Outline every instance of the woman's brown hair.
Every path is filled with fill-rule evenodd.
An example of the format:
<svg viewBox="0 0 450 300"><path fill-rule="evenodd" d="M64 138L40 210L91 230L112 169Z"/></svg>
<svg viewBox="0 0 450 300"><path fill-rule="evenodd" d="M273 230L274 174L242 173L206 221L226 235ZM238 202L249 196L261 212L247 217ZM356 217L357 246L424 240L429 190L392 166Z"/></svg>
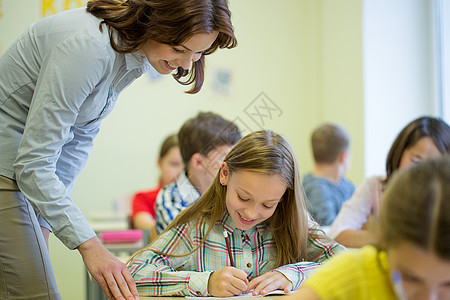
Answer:
<svg viewBox="0 0 450 300"><path fill-rule="evenodd" d="M384 250L403 242L408 242L426 251L430 251L442 259L450 260L450 156L447 155L438 159L430 160L396 174L388 184L383 197L383 202L379 219L381 239L380 247Z"/></svg>
<svg viewBox="0 0 450 300"><path fill-rule="evenodd" d="M385 184L389 181L394 172L399 168L402 156L405 150L415 145L421 138L426 137L431 138L436 146L442 154L450 153L450 127L446 122L438 118L430 117L421 117L414 120L407 125L398 135L391 147L386 160L386 177Z"/></svg>
<svg viewBox="0 0 450 300"><path fill-rule="evenodd" d="M195 94L201 89L204 79L204 66L205 60L204 55L208 55L214 52L219 48L226 48L231 49L237 45L231 21L231 14L228 8L227 0L102 0L90 0L87 4L87 11L97 17L104 20L99 24L102 32L102 24L106 25L108 29L112 48L119 53L129 53L138 51L142 44L149 40L173 46L181 45L196 34L208 34L218 30L218 36L210 48L206 50L198 61L194 62L189 70L179 67L174 77L178 82L184 85L194 84L187 93Z"/></svg>

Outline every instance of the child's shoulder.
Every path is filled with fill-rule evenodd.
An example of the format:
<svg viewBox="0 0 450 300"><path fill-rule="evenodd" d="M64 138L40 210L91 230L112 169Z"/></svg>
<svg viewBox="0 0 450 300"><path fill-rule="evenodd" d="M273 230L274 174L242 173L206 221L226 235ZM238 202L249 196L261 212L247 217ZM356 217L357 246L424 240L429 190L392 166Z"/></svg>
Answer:
<svg viewBox="0 0 450 300"><path fill-rule="evenodd" d="M370 295L379 295L378 299L389 299L392 294L390 287L386 284L388 277L388 273L386 267L386 263L383 258L385 253L372 246L366 246L360 249L354 249L338 255L331 259L315 272L311 278L304 285L311 288L319 294L324 299L365 299Z"/></svg>
<svg viewBox="0 0 450 300"><path fill-rule="evenodd" d="M340 254L335 256L329 260L323 268L325 273L329 275L336 274L333 276L340 276L343 274L353 277L353 280L361 277L365 277L375 269L380 269L383 264L380 265L380 259L379 261L380 252L374 247L369 245L359 249L351 249Z"/></svg>

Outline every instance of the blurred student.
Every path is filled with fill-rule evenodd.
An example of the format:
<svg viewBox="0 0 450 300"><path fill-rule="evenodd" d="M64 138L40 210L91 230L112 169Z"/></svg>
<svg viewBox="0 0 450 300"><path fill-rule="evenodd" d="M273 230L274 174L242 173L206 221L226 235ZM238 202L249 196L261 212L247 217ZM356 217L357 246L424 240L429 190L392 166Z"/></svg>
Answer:
<svg viewBox="0 0 450 300"><path fill-rule="evenodd" d="M181 128L178 134L181 155L184 163L185 169L178 178L177 181L166 186L161 189L157 197L156 204L156 229L158 234L162 232L178 214L180 212L195 202L207 190L219 168L225 156L237 142L242 138L238 127L233 123L212 112L200 112L197 116L186 121Z"/></svg>
<svg viewBox="0 0 450 300"><path fill-rule="evenodd" d="M446 156L439 159L428 161L396 174L388 184L385 192L378 222L380 240L377 248L370 245L335 257L314 273L301 289L285 300L316 299L344 300L349 299L386 299L417 300L421 299L446 300L450 298L450 158Z"/></svg>
<svg viewBox="0 0 450 300"><path fill-rule="evenodd" d="M393 173L398 170L406 168L419 163L428 158L434 158L450 152L450 126L441 119L430 117L421 117L408 124L399 134L390 149L386 162L386 176L377 176L368 178L361 183L350 200L345 202L341 210L336 219L331 226L329 232L330 237L334 238L340 243L348 247L361 247L375 242L376 238L372 233L366 229L368 220L373 216L377 216L380 208L382 195L385 186L389 181Z"/></svg>
<svg viewBox="0 0 450 300"><path fill-rule="evenodd" d="M157 236L155 227L156 223L155 206L156 199L159 192L162 187L176 180L179 175L183 170L184 167L179 147L178 136L175 134L167 137L162 144L157 162L160 173L158 186L152 190L139 192L134 195L132 201L132 213L131 215L132 227L136 229L150 229L150 239L154 239Z"/></svg>
<svg viewBox="0 0 450 300"><path fill-rule="evenodd" d="M223 161L212 184L203 196L194 204L180 213L164 232L149 246L135 254L128 264L141 296L171 295L184 296L207 296L226 297L252 292L253 296L266 294L274 290L290 291L298 288L303 282L320 264L345 248L324 236L315 228L319 225L309 221L309 215L306 209L302 192L298 164L293 150L287 141L275 132L266 130L251 133L238 142Z"/></svg>
<svg viewBox="0 0 450 300"><path fill-rule="evenodd" d="M355 189L354 185L344 177L351 163L350 150L350 137L346 130L340 126L332 124L325 124L314 130L311 139L312 150L315 163L313 172L306 175L303 180L303 185L307 199L307 208L314 219L321 225L329 225L333 222L341 208L343 203L351 197Z"/></svg>

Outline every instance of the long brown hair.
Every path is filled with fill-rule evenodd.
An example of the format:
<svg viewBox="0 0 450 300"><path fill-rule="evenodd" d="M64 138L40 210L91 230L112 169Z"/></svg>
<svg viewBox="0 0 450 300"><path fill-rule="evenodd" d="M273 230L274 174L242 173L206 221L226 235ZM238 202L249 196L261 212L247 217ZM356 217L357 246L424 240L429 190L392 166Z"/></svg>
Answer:
<svg viewBox="0 0 450 300"><path fill-rule="evenodd" d="M250 133L239 141L228 154L224 160L228 166L230 173L241 171L249 171L280 176L286 185L287 189L273 214L267 221L272 233L277 249L277 256L276 267L298 262L307 259L307 242L309 234L308 221L309 215L306 209L296 157L293 150L287 141L281 135L269 130L263 130ZM209 188L195 203L181 212L175 219L163 232L167 231L194 220L207 224L208 228L203 239L203 243L216 222L227 212L225 199L227 187L220 184L219 173ZM149 246L134 255L131 260L141 252L147 250ZM192 253L199 248L195 248L191 253L171 256L183 256Z"/></svg>
<svg viewBox="0 0 450 300"><path fill-rule="evenodd" d="M411 122L399 133L391 147L386 160L386 178L385 183L387 183L394 172L399 168L402 156L405 150L415 145L422 137L429 137L432 139L436 146L442 154L450 153L450 127L446 122L438 118L430 117L421 117Z"/></svg>
<svg viewBox="0 0 450 300"><path fill-rule="evenodd" d="M237 45L231 21L231 14L229 10L227 0L130 0L90 0L87 4L87 11L97 17L104 20L100 23L100 31L104 23L108 27L112 49L120 53L129 53L138 51L142 44L149 40L173 46L180 45L196 34L208 34L218 30L218 36L210 48L205 51L199 60L194 63L189 71L179 67L174 77L178 82L184 85L194 84L187 93L195 94L201 89L204 79L204 55L208 55L214 52L219 48L226 48L231 49Z"/></svg>
<svg viewBox="0 0 450 300"><path fill-rule="evenodd" d="M394 176L387 186L384 196L379 219L381 239L380 248L387 249L402 242L409 242L446 260L450 260L450 156L447 155L438 159L430 160L416 166L403 170Z"/></svg>

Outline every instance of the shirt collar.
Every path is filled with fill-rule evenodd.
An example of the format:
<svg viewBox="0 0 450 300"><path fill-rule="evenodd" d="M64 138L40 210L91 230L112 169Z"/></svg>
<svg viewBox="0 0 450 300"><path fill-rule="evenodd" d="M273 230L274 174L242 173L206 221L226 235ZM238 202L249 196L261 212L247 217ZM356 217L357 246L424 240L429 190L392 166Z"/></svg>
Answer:
<svg viewBox="0 0 450 300"><path fill-rule="evenodd" d="M200 194L192 184L187 177L185 172L182 172L179 176L177 180L177 184L179 192L181 197L186 203L191 204L198 200L199 199L201 195Z"/></svg>
<svg viewBox="0 0 450 300"><path fill-rule="evenodd" d="M232 232L236 230L240 232L240 233L244 233L248 235L252 235L254 231L255 232L258 233L262 235L265 231L268 226L268 225L267 221L262 222L250 229L245 231L238 229L232 219L228 212L226 212L222 217L222 218L217 221L217 224L224 227L222 228L231 234Z"/></svg>
<svg viewBox="0 0 450 300"><path fill-rule="evenodd" d="M139 51L131 53L127 53L125 54L125 58L126 66L127 70L138 69L139 69L144 73L148 72L152 67L147 58L146 57L141 55Z"/></svg>

